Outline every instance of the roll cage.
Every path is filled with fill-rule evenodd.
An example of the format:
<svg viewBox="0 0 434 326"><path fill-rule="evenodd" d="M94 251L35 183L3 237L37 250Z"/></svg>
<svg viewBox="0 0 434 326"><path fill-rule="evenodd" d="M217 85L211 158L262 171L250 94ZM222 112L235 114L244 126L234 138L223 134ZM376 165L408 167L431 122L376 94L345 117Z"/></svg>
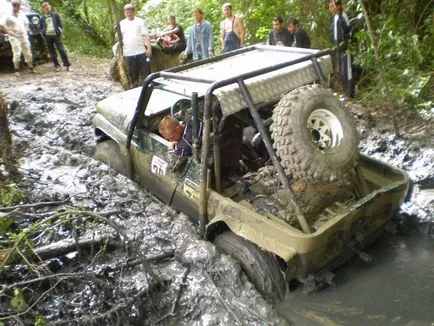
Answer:
<svg viewBox="0 0 434 326"><path fill-rule="evenodd" d="M221 79L204 78L186 75L182 72L192 71L196 68L202 67L246 53L254 51L279 52L290 52L290 50L282 47L258 45L248 47L229 52L225 54L190 63L186 65L151 74L145 79L135 112L127 131L126 147L129 154L134 131L143 116L154 89L162 89L166 91L181 94L179 89L166 84L164 80L184 81L194 83L207 90L201 94L193 90L190 94L182 94L190 96L192 100L193 126L197 125L198 115L198 98L204 99L203 124L203 131L201 143L201 153L199 157L198 146L194 146L193 158L200 162L200 184L199 203L200 233L204 236L207 213L207 201L208 169L207 160L210 149L210 138L213 117L216 117L216 107L213 97L216 91L230 85L235 85L242 96L244 102L257 128L261 135L267 151L282 184L286 191L289 202L294 208L296 216L304 233L311 233L310 228L298 205L292 198L295 198L288 179L273 148L271 139L258 112L258 103L253 100L251 92L246 84L247 80L281 70L285 68L310 61L314 70L316 78L312 82L317 81L321 84L325 84L325 76L318 60L333 53L334 49L307 52L299 58L294 59L290 56L277 64L270 64L261 68L234 74ZM219 167L220 157L218 128L214 128L213 135L214 148L213 153L214 160L215 186L217 192L221 192L221 171ZM193 132L193 144L197 143L198 134ZM198 130L194 126L192 130Z"/></svg>

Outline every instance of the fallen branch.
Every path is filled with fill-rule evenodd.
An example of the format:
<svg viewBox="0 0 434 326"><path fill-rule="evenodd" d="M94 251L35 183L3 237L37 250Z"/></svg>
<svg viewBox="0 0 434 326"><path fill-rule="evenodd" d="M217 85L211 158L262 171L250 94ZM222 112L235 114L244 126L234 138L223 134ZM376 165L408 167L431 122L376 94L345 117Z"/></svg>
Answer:
<svg viewBox="0 0 434 326"><path fill-rule="evenodd" d="M71 252L81 249L85 250L94 247L99 247L105 244L112 246L116 246L115 238L114 236L105 234L106 235L89 236L82 238L77 241L72 238L61 240L41 247L35 248L30 252L23 253L20 255L12 255L12 252L17 250L18 240L15 244L2 264L2 266L9 265L17 262L20 258L44 260L65 255Z"/></svg>
<svg viewBox="0 0 434 326"><path fill-rule="evenodd" d="M207 271L204 272L204 273L212 285L216 294L217 294L218 299L220 300L223 306L227 311L233 318L238 324L243 325L245 325L244 324L233 311L229 306L229 305L226 301L221 295L215 283Z"/></svg>
<svg viewBox="0 0 434 326"><path fill-rule="evenodd" d="M187 267L183 275L180 286L179 286L176 298L172 305L170 312L169 312L162 317L152 323L153 324L158 324L162 322L164 320L170 317L175 316L175 311L177 307L182 294L184 288L186 284L186 280L188 275L190 271L190 267Z"/></svg>
<svg viewBox="0 0 434 326"><path fill-rule="evenodd" d="M6 211L4 212L11 211L17 209L32 208L44 206L59 205L63 204L69 201L71 199L69 198L66 199L62 201L41 202L37 203L27 204L13 206L5 207L0 207L0 211Z"/></svg>

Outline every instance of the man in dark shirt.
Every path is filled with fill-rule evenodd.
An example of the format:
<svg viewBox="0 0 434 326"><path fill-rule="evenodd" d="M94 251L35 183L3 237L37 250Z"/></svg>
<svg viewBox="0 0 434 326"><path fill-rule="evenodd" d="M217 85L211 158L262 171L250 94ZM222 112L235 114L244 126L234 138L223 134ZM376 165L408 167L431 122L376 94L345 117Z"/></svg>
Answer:
<svg viewBox="0 0 434 326"><path fill-rule="evenodd" d="M175 16L171 15L168 18L168 25L163 31L160 35L162 37L175 35L170 41L170 45L163 47L163 51L167 53L183 52L186 48L186 41L183 29L181 25L176 22Z"/></svg>
<svg viewBox="0 0 434 326"><path fill-rule="evenodd" d="M304 29L300 28L298 20L295 18L291 18L289 19L288 20L288 27L287 27L289 32L293 37L293 41L291 45L293 47L306 48L310 48L310 40L308 35Z"/></svg>
<svg viewBox="0 0 434 326"><path fill-rule="evenodd" d="M44 2L42 6L44 14L40 16L41 28L41 32L46 42L47 46L49 52L54 65L56 71L59 72L60 70L60 66L56 52L56 46L59 53L64 67L66 71L72 71L71 65L69 60L61 38L62 32L62 22L59 15L53 10L48 2Z"/></svg>
<svg viewBox="0 0 434 326"><path fill-rule="evenodd" d="M346 44L351 37L351 25L347 14L343 9L341 0L330 0L329 5L329 10L333 17L332 20L332 42L339 48L336 50L335 65L338 69L340 82L346 95L353 98L355 94L355 82L352 75L351 56L347 49Z"/></svg>
<svg viewBox="0 0 434 326"><path fill-rule="evenodd" d="M287 46L291 46L291 45L293 41L292 37L289 32L285 27L281 16L275 16L273 19L273 29L270 31L269 36L269 42L268 40L269 45Z"/></svg>

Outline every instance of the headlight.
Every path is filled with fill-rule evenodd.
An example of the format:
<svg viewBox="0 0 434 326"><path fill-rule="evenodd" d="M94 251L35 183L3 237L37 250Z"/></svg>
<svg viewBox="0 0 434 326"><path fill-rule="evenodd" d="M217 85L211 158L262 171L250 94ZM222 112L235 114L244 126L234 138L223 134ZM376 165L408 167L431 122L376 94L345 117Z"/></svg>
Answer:
<svg viewBox="0 0 434 326"><path fill-rule="evenodd" d="M39 18L37 16L33 16L31 19L32 24L37 25L39 22Z"/></svg>

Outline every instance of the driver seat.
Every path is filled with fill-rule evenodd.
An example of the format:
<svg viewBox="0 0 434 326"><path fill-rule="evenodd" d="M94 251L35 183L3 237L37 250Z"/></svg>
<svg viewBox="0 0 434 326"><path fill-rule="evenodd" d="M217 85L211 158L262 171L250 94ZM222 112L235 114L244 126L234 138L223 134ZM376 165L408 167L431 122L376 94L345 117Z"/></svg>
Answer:
<svg viewBox="0 0 434 326"><path fill-rule="evenodd" d="M240 167L240 163L242 151L243 141L243 127L242 123L238 118L233 115L229 116L225 116L221 119L219 124L220 142L221 168L222 172L222 176L230 174L237 171Z"/></svg>

